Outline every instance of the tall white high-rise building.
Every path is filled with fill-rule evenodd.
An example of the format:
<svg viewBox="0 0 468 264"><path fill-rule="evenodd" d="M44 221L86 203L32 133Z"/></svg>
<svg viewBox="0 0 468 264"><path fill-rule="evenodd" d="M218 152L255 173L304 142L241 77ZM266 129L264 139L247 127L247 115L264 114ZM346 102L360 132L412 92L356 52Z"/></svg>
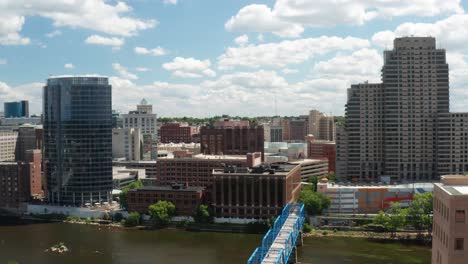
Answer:
<svg viewBox="0 0 468 264"><path fill-rule="evenodd" d="M114 128L112 131L112 153L113 159L119 159L124 158L129 161L137 161L141 160L143 143L143 139L139 128Z"/></svg>
<svg viewBox="0 0 468 264"><path fill-rule="evenodd" d="M412 181L434 179L444 174L468 172L468 113L449 113L449 73L444 49L437 49L435 38L429 37L403 37L394 40L394 48L384 52L384 64L382 70L382 83L374 84L367 83L352 85L348 92L345 127L340 130L337 151L337 173L340 178L351 179L367 179L378 180L378 176L387 176L394 180Z"/></svg>
<svg viewBox="0 0 468 264"><path fill-rule="evenodd" d="M143 147L142 151L143 155L143 160L157 160L157 115L153 112L152 105L149 105L144 98L138 106L136 111L131 111L127 114L122 114L123 124L123 128L136 128L140 130L143 140Z"/></svg>

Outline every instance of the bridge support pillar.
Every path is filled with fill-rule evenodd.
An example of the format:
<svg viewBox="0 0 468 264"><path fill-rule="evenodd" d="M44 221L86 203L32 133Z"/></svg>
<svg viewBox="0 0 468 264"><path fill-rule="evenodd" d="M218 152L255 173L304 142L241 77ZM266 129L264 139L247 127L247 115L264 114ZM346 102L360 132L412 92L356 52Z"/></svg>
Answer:
<svg viewBox="0 0 468 264"><path fill-rule="evenodd" d="M288 264L293 264L297 263L298 258L297 257L297 246L295 246L292 250L291 254L288 260Z"/></svg>
<svg viewBox="0 0 468 264"><path fill-rule="evenodd" d="M303 232L301 231L298 236L296 242L296 246L302 246L303 244Z"/></svg>

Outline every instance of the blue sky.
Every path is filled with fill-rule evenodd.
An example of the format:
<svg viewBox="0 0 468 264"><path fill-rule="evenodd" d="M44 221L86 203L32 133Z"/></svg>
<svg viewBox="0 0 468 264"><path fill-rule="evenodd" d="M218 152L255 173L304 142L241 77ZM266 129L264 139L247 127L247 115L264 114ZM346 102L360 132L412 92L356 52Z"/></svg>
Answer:
<svg viewBox="0 0 468 264"><path fill-rule="evenodd" d="M135 0L129 1L86 0L80 1L52 0L4 0L0 5L0 54L0 101L30 99L32 112L41 113L41 87L49 75L74 74L97 74L109 76L113 89L113 107L123 112L130 110L144 97L152 104L160 116L206 116L223 114L257 116L275 114L274 102L276 97L278 114L285 115L305 114L310 109L318 109L329 114L343 114L347 88L352 83L365 81L378 82L382 63L382 50L392 48L393 37L412 35L436 36L439 47L447 49L447 58L451 71L451 110L466 112L468 76L468 18L466 1L453 0L378 1L358 0L346 0L339 3L327 0L273 0L257 1L235 0Z"/></svg>

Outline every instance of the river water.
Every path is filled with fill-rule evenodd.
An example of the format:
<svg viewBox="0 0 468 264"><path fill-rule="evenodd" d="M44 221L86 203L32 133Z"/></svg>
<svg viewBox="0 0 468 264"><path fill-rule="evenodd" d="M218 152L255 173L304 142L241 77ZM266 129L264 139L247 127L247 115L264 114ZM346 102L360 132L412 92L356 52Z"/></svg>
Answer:
<svg viewBox="0 0 468 264"><path fill-rule="evenodd" d="M245 263L252 252L261 243L262 235L219 233L189 232L172 229L153 231L110 229L106 227L102 227L72 224L51 223L49 224L39 224L4 226L0 226L0 264L12 262L23 264L35 263L54 264L72 263L81 264L111 264L130 263L134 264L155 263L173 264L178 263L209 264L224 264ZM299 262L304 263L312 263L328 264L345 263L414 264L419 263L423 264L430 263L430 248L417 246L371 242L362 239L314 238L305 238L303 247L299 249ZM67 254L59 255L45 251L48 247L63 241L70 250Z"/></svg>

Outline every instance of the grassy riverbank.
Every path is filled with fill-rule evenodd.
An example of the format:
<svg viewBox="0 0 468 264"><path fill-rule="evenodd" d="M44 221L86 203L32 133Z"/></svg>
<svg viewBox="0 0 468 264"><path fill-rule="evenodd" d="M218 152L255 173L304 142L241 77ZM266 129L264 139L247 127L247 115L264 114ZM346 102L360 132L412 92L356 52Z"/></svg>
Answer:
<svg viewBox="0 0 468 264"><path fill-rule="evenodd" d="M399 232L393 234L381 232L357 231L336 231L314 229L311 232L302 234L305 237L311 237L322 238L326 237L337 238L358 238L371 240L382 241L394 241L419 245L424 245L431 246L431 238L430 234L426 233Z"/></svg>

